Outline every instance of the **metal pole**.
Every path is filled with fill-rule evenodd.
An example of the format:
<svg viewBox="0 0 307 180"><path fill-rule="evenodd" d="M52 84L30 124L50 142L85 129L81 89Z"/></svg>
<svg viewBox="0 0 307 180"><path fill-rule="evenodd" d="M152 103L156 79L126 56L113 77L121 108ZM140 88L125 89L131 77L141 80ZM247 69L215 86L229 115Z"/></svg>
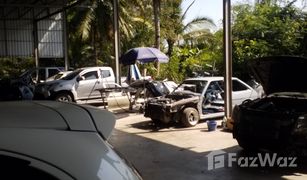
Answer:
<svg viewBox="0 0 307 180"><path fill-rule="evenodd" d="M232 129L232 51L231 30L231 0L224 0L223 14L224 22L223 20L224 38L224 51L225 71L224 77L225 89L225 112L224 123L226 120L226 128Z"/></svg>
<svg viewBox="0 0 307 180"><path fill-rule="evenodd" d="M65 67L66 72L69 69L68 54L67 37L67 22L66 15L66 11L65 9L62 13L62 20L63 24L62 22L63 28L63 52Z"/></svg>
<svg viewBox="0 0 307 180"><path fill-rule="evenodd" d="M9 56L8 51L8 46L7 31L7 23L5 17L3 21L4 31L4 39L5 43L4 41L5 45L5 56Z"/></svg>
<svg viewBox="0 0 307 180"><path fill-rule="evenodd" d="M114 52L115 56L116 76L116 83L121 84L119 74L120 74L119 71L119 39L118 22L118 0L113 0L113 4L114 22L113 27L114 25Z"/></svg>
<svg viewBox="0 0 307 180"><path fill-rule="evenodd" d="M39 52L38 45L39 47L38 43L39 45L38 38L38 31L37 33L38 29L37 24L38 23L35 19L33 22L33 35L34 45L34 49L35 63L36 67L39 67Z"/></svg>

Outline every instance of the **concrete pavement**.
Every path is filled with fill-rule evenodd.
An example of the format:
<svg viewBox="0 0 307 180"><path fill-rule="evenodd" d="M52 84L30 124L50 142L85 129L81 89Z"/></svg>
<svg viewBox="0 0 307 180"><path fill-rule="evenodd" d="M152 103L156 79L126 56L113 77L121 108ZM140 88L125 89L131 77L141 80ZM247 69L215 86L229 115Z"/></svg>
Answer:
<svg viewBox="0 0 307 180"><path fill-rule="evenodd" d="M253 179L307 179L307 167L304 162L299 161L298 166L294 168L286 167L239 167L238 162L234 160L240 157L245 157L249 158L258 156L257 154L244 152L237 144L236 140L232 139L232 134L218 129L216 131L208 132L206 123L201 121L197 126L190 128L183 128L177 125L173 125L168 127L160 128L155 127L148 118L144 118L142 114L128 113L116 113L117 121L115 129L109 142L130 161L133 163L140 172L145 180L156 180L169 179L184 180L189 179L193 180L214 179ZM222 150L223 156L206 157L213 151L219 152L215 150ZM216 169L208 170L213 165L213 167L224 166ZM234 153L231 160L228 153ZM229 159L231 163L232 168L229 165ZM213 159L213 163L209 162Z"/></svg>

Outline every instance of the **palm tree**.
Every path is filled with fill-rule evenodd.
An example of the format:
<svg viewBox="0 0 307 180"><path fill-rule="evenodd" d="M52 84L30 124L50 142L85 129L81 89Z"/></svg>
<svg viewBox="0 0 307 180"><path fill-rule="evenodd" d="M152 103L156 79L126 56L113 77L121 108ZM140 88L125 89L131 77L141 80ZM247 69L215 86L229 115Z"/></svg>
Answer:
<svg viewBox="0 0 307 180"><path fill-rule="evenodd" d="M183 13L180 7L182 0L175 0L171 1L164 1L163 3L164 7L162 11L163 16L161 18L163 22L162 24L161 22L161 29L162 27L164 31L163 33L166 40L168 46L168 50L167 54L171 57L175 43L179 41L179 38L183 37L184 33L190 28L191 28L196 25L203 24L214 25L213 20L207 17L199 17L191 20L191 21L184 25L183 21L185 18L189 10L192 6L194 4L195 0L193 1ZM206 28L203 30L207 30Z"/></svg>
<svg viewBox="0 0 307 180"><path fill-rule="evenodd" d="M99 59L104 59L108 65L113 64L113 56L110 55L113 54L113 7L112 0L89 0L86 8L73 9L69 11L70 18L68 21L70 25L71 36L70 38L72 42L83 42L83 44L88 44L86 48L88 53L92 53L95 60L96 66L99 62ZM144 6L142 0L126 0L124 1L119 1L119 13L120 11L119 21L121 38L126 39L133 37L134 31L133 24L143 21L139 18L134 16L135 12L142 11ZM79 43L75 49L76 53L81 52L76 48L81 45ZM125 40L121 41L125 43Z"/></svg>

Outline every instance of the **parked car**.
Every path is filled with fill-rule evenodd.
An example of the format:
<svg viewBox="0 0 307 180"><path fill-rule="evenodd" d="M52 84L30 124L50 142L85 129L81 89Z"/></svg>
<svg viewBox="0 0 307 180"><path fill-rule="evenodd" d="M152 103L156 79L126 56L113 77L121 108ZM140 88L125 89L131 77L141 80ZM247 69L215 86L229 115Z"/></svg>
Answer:
<svg viewBox="0 0 307 180"><path fill-rule="evenodd" d="M8 78L6 78L0 80L0 101L6 101L27 100L31 100L33 97L33 90L31 85L25 83L22 79L16 79L12 80Z"/></svg>
<svg viewBox="0 0 307 180"><path fill-rule="evenodd" d="M60 72L64 71L64 68L62 67L39 67L37 68L32 68L27 70L20 75L20 78L29 78L28 82L29 81L33 81L31 82L28 83L33 83L35 84L44 82L48 78L57 74Z"/></svg>
<svg viewBox="0 0 307 180"><path fill-rule="evenodd" d="M35 68L29 69L22 73L19 77L15 78L8 78L10 77L0 79L0 101L24 100L33 100L35 85L42 82L46 80L46 78L56 73L60 72L64 69L57 67L38 67L40 68Z"/></svg>
<svg viewBox="0 0 307 180"><path fill-rule="evenodd" d="M66 76L73 71L63 71L61 72L60 72L46 79L46 81L52 81L60 79Z"/></svg>
<svg viewBox="0 0 307 180"><path fill-rule="evenodd" d="M195 126L200 119L220 117L224 115L224 102L223 98L224 94L223 89L223 77L199 77L197 78L192 78L184 80L173 92L164 96L151 99L146 102L145 107L145 112L144 116L152 119L157 124L161 123L166 124L170 123L171 121L180 122L186 127ZM258 97L258 93L252 88L238 78L233 78L233 94L232 92L233 100L233 104L239 104L248 99L252 100Z"/></svg>
<svg viewBox="0 0 307 180"><path fill-rule="evenodd" d="M113 114L107 111L89 106L81 106L74 104L51 101L13 101L9 102L0 102L0 109L1 116L0 123L0 158L1 176L11 179L65 179L69 180L78 179L122 179L141 180L140 176L134 167L120 156L108 142L110 136L115 124L115 118Z"/></svg>
<svg viewBox="0 0 307 180"><path fill-rule="evenodd" d="M273 56L253 60L250 63L254 76L262 85L266 94L264 98L248 101L234 108L233 115L234 124L233 129L233 137L238 141L239 145L245 149L254 149L283 150L290 145L299 144L306 145L307 143L307 86L307 73L306 69L307 65L307 59L305 58L286 56Z"/></svg>
<svg viewBox="0 0 307 180"><path fill-rule="evenodd" d="M88 67L86 68L81 68L74 71L67 75L67 76L55 81L51 81L39 84L36 86L34 95L36 99L50 99L60 101L73 101L93 99L101 98L101 93L97 90L102 88L111 87L116 87L114 73L111 67Z"/></svg>

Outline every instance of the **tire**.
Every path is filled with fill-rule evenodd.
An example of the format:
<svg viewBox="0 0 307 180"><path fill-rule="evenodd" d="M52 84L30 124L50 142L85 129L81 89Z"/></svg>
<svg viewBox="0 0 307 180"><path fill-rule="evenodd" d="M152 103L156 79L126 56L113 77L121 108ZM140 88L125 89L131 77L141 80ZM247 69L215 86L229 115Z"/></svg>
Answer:
<svg viewBox="0 0 307 180"><path fill-rule="evenodd" d="M184 109L183 114L181 121L183 125L183 126L188 127L192 127L196 125L198 123L199 119L199 115L198 111L194 108L189 107Z"/></svg>
<svg viewBox="0 0 307 180"><path fill-rule="evenodd" d="M61 93L57 95L56 95L55 99L56 101L65 102L72 102L72 98L70 94L66 93Z"/></svg>

